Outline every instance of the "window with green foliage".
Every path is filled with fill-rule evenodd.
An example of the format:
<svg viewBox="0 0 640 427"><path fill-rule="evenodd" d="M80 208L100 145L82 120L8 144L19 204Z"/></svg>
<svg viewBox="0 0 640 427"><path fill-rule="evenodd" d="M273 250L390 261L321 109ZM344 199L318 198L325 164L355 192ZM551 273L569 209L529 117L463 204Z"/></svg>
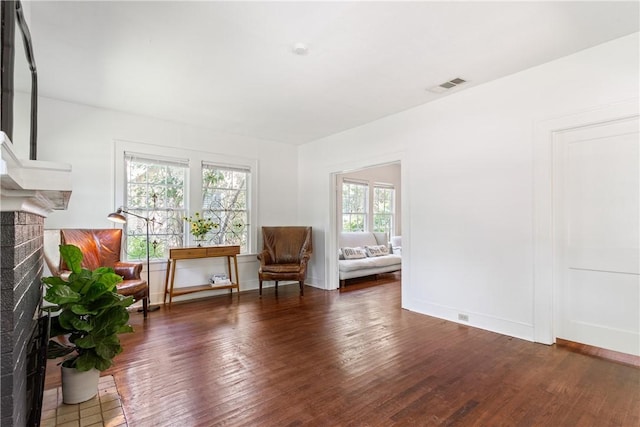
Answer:
<svg viewBox="0 0 640 427"><path fill-rule="evenodd" d="M344 180L342 186L342 231L366 231L368 204L368 185L362 183Z"/></svg>
<svg viewBox="0 0 640 427"><path fill-rule="evenodd" d="M211 219L214 224L213 229L207 234L206 238L211 244L220 245L240 245L242 253L247 252L249 247L249 220L250 216L249 209L249 194L250 170L245 168L238 168L216 165L202 162L202 209L204 216Z"/></svg>
<svg viewBox="0 0 640 427"><path fill-rule="evenodd" d="M388 236L392 236L395 207L394 206L394 195L395 191L393 187L376 184L373 190L373 231L378 232L386 232Z"/></svg>
<svg viewBox="0 0 640 427"><path fill-rule="evenodd" d="M223 155L210 152L127 141L115 141L115 195L114 206L122 206L131 213L123 227L125 237L123 243L124 259L135 260L146 259L146 221L134 215L150 218L150 258L157 260L168 257L170 248L199 244L206 245L240 245L242 254L256 252L257 230L256 197L252 189L257 187L256 174L257 163L255 159ZM196 217L215 227L207 227L203 236L191 232L192 224L186 220Z"/></svg>
<svg viewBox="0 0 640 427"><path fill-rule="evenodd" d="M152 219L149 224L150 230L150 258L161 258L165 257L169 247L182 246L185 234L183 217L186 215L185 198L189 165L187 160L161 159L129 153L125 153L125 192L123 200L127 210L135 214ZM146 259L146 221L129 214L124 228L125 240L124 244L127 259L132 260Z"/></svg>

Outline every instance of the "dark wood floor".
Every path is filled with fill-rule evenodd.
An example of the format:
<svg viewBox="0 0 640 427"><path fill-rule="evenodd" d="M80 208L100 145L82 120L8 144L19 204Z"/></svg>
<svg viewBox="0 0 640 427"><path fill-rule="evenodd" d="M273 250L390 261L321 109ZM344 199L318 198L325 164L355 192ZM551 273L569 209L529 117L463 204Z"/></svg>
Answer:
<svg viewBox="0 0 640 427"><path fill-rule="evenodd" d="M104 374L113 374L121 395L129 426L211 426L216 425L277 426L406 426L636 426L640 425L640 369L580 354L561 347L541 345L421 315L400 309L400 283L392 276L373 285L361 282L342 292L327 292L308 287L301 299L297 286L280 286L278 299L269 288L260 299L255 291L179 304L151 313L145 323L141 314L131 313L135 333L121 336L126 350L116 358L116 365ZM46 388L60 384L56 366L49 364Z"/></svg>

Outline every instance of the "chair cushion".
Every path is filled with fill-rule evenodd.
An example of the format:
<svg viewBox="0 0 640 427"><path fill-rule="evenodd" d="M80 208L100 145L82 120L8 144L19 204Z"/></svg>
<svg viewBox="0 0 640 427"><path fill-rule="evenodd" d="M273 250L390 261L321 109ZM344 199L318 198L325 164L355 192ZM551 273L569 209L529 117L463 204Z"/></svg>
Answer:
<svg viewBox="0 0 640 427"><path fill-rule="evenodd" d="M301 268L300 264L270 264L262 266L261 271L265 273L295 273L299 272Z"/></svg>

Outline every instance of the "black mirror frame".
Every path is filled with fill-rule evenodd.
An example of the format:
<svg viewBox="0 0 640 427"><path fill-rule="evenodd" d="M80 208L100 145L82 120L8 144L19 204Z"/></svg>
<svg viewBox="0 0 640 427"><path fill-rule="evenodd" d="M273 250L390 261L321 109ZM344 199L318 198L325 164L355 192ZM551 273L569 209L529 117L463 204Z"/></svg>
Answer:
<svg viewBox="0 0 640 427"><path fill-rule="evenodd" d="M2 88L1 101L2 108L0 116L1 128L11 140L13 131L14 72L15 56L15 32L16 24L21 33L25 49L25 54L31 75L31 97L30 120L30 143L29 156L30 160L37 160L37 122L38 100L37 70L34 57L31 36L24 15L21 0L2 1L1 7L2 23L1 88Z"/></svg>

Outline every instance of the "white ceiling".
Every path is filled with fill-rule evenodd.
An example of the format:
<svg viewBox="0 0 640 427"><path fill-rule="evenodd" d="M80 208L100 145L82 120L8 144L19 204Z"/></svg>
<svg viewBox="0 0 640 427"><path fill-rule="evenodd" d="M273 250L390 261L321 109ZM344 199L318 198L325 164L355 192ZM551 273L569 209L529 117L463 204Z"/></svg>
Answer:
<svg viewBox="0 0 640 427"><path fill-rule="evenodd" d="M293 144L306 143L448 95L454 92L523 70L639 30L639 2L217 2L151 1L137 2L26 2L38 69L40 95L48 97L208 127L215 130ZM470 82L441 96L424 90L456 77L462 77ZM299 41L309 46L307 56L292 55L292 46Z"/></svg>

